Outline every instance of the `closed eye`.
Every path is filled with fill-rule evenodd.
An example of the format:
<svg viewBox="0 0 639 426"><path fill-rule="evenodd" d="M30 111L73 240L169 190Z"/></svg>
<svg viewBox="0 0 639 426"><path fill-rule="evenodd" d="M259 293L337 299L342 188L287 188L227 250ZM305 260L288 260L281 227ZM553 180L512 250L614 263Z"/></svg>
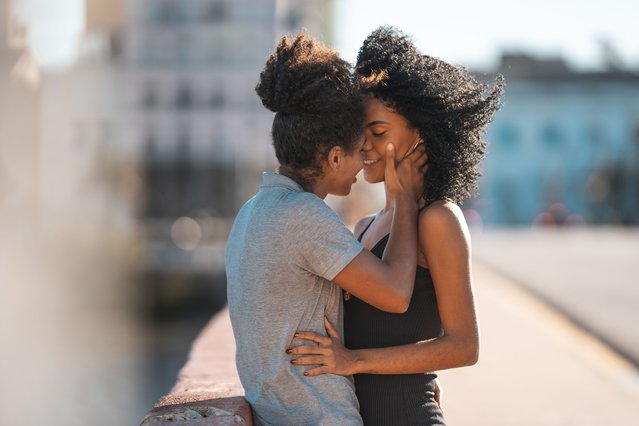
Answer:
<svg viewBox="0 0 639 426"><path fill-rule="evenodd" d="M379 133L371 132L373 136L377 136L376 137L384 135L387 132L385 131Z"/></svg>

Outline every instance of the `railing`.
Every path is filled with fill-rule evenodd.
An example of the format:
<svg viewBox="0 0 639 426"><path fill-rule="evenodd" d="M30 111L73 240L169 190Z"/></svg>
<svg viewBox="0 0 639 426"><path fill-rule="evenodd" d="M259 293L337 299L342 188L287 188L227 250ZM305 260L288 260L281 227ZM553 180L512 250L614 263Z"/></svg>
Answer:
<svg viewBox="0 0 639 426"><path fill-rule="evenodd" d="M180 425L185 426L221 425L242 425L249 426L253 424L250 406L243 397L244 392L239 380L235 364L235 344L227 308L225 308L213 318L196 339L191 349L187 363L180 372L177 382L170 393L159 400L145 417L140 426Z"/></svg>

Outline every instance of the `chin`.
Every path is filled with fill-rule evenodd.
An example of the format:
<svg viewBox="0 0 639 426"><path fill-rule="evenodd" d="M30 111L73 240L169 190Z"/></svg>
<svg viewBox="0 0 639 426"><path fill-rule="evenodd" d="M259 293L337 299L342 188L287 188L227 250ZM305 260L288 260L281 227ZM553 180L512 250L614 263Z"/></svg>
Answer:
<svg viewBox="0 0 639 426"><path fill-rule="evenodd" d="M335 190L331 192L329 192L330 195L337 196L345 196L349 195L351 191L351 187L349 186L350 187L339 189L341 190Z"/></svg>
<svg viewBox="0 0 639 426"><path fill-rule="evenodd" d="M366 173L365 172L363 176L365 181L371 184L379 183L384 181L384 176L382 176L370 175Z"/></svg>
<svg viewBox="0 0 639 426"><path fill-rule="evenodd" d="M347 188L346 188L341 192L337 195L343 196L346 196L350 194L352 187L350 186Z"/></svg>

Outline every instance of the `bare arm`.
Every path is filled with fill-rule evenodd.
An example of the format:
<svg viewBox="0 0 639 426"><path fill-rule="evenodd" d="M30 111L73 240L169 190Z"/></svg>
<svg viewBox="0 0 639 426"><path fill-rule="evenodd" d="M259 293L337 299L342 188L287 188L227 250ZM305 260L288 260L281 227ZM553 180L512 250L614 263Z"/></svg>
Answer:
<svg viewBox="0 0 639 426"><path fill-rule="evenodd" d="M389 241L381 260L365 249L353 259L333 280L335 284L375 307L384 311L401 313L406 311L412 294L417 260L417 224L415 219L418 209L416 196L422 183L422 168L427 160L423 150L418 150L399 163L397 170L395 169L394 150L387 150L385 184L392 197L391 202L394 210Z"/></svg>
<svg viewBox="0 0 639 426"><path fill-rule="evenodd" d="M410 374L471 365L478 361L479 337L472 290L472 280L470 266L470 242L467 228L460 209L452 203L438 203L420 215L420 247L428 259L429 267L435 286L442 325L444 333L442 337L400 346L376 349L348 350L341 345L339 338L302 333L300 337L316 341L320 346L301 346L293 349L292 354L310 354L314 356L297 359L299 365L318 364L322 366L308 371L309 375L331 373L348 375L358 373L381 374Z"/></svg>

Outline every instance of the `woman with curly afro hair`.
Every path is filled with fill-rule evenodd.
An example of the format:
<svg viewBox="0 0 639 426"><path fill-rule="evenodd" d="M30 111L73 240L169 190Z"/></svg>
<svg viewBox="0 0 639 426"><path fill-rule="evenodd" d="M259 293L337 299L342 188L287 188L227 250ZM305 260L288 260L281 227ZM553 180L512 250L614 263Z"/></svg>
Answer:
<svg viewBox="0 0 639 426"><path fill-rule="evenodd" d="M418 214L418 257L414 289L407 312L400 314L383 312L355 295L345 294L345 349L337 338L318 350L310 346L303 352L313 354L312 362L325 365L317 373L354 374L361 415L366 425L445 425L439 399L435 371L475 364L479 353L479 334L473 298L469 232L459 204L474 193L479 175L478 165L485 153L484 130L498 108L503 89L501 75L492 90L476 81L466 70L420 53L409 38L394 28L381 27L369 35L359 51L356 70L365 104L364 177L370 184L387 180L385 147L389 142L396 146L397 159L424 145L428 156L428 167L424 175L424 188ZM380 256L387 245L394 207L387 194L386 205L382 211L357 223L355 231L365 248Z"/></svg>
<svg viewBox="0 0 639 426"><path fill-rule="evenodd" d="M365 249L323 200L327 194L347 195L362 165L363 129L363 104L351 67L333 51L324 47L311 37L300 35L293 40L282 39L262 70L256 90L264 106L275 112L272 128L272 139L280 166L277 173L265 172L259 192L239 210L228 239L225 258L229 312L236 341L237 369L248 401L252 407L256 424L273 425L362 425L352 378L333 375L309 378L303 369L295 368L284 350L303 344L297 335L302 329L325 333L325 321L330 321L341 329L343 309L341 288L384 311L405 312L413 290L417 255L417 210L423 182L422 175L426 158L423 148L396 164L392 145L383 154L389 158L385 172L390 203L394 208L391 240L381 260ZM319 334L320 341L331 338Z"/></svg>

